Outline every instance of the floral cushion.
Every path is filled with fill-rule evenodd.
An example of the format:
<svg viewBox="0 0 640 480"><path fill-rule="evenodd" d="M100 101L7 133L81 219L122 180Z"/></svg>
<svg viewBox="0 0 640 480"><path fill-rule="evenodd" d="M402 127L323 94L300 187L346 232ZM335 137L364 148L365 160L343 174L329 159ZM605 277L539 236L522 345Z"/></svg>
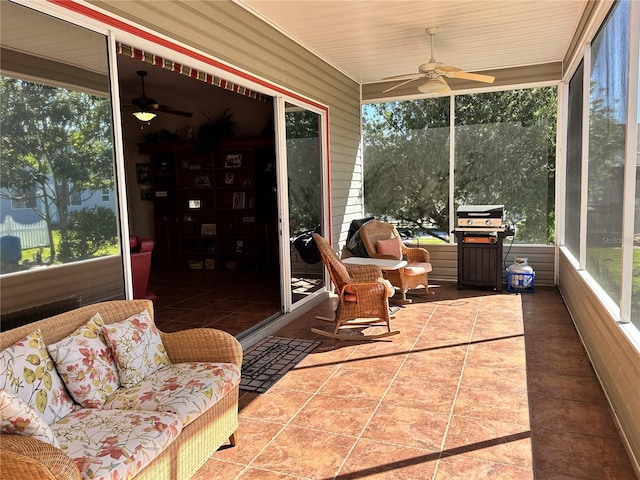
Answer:
<svg viewBox="0 0 640 480"><path fill-rule="evenodd" d="M76 407L67 393L63 383L58 374L43 342L41 331L37 330L0 352L0 388L19 397L38 413L46 423L50 425L69 414Z"/></svg>
<svg viewBox="0 0 640 480"><path fill-rule="evenodd" d="M59 342L47 346L48 350L56 365L57 370L71 395L76 402L87 408L98 408L102 406L107 396L119 388L117 368L111 350L107 345L102 331L103 323L101 316L97 312L96 315L70 335Z"/></svg>
<svg viewBox="0 0 640 480"><path fill-rule="evenodd" d="M59 445L51 428L39 415L20 398L10 394L4 390L0 390L0 432L8 434L14 434L32 437L51 444L58 447Z"/></svg>
<svg viewBox="0 0 640 480"><path fill-rule="evenodd" d="M169 365L159 370L151 375L134 387L120 389L108 399L104 408L170 412L178 414L185 426L194 420L235 387L240 382L240 371L236 365L227 363L208 363L194 362Z"/></svg>
<svg viewBox="0 0 640 480"><path fill-rule="evenodd" d="M148 312L146 310L123 321L103 326L103 330L108 343L112 350L118 369L120 384L124 387L132 387L160 368L170 364L169 359L161 340L160 335Z"/></svg>
<svg viewBox="0 0 640 480"><path fill-rule="evenodd" d="M182 432L182 423L176 415L168 413L117 410L79 409L51 426L61 448L74 461L84 479L102 480L129 479L136 475Z"/></svg>

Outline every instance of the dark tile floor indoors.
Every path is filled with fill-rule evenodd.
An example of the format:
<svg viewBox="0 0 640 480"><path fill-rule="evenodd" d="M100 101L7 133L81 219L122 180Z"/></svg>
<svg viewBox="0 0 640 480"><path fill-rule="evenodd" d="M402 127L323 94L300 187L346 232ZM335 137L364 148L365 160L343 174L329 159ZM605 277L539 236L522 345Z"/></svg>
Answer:
<svg viewBox="0 0 640 480"><path fill-rule="evenodd" d="M382 341L337 341L315 336L310 327L328 328L328 324L315 320L315 315L330 316L336 300L331 298L277 332L277 336L323 340L322 344L263 395L241 391L239 439L235 448L221 447L195 475L194 480L225 479L340 479L443 479L632 480L636 478L603 394L557 289L537 286L534 293L516 294L457 288L455 284L442 284L430 297L412 296L414 302L397 310L391 326L402 333ZM234 334L279 310L277 281L239 273L219 279L210 272L181 272L165 280L158 278L150 286L158 296L156 311L159 328L166 331L205 325L224 329Z"/></svg>

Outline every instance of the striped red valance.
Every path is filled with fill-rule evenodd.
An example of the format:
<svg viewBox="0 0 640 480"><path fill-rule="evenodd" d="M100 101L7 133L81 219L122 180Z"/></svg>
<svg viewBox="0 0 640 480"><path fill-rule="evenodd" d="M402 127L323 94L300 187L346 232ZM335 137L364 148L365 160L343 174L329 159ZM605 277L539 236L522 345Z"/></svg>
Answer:
<svg viewBox="0 0 640 480"><path fill-rule="evenodd" d="M266 102L270 102L270 97L221 78L181 64L124 44L117 42L117 50L118 54L143 61L152 65L166 69L204 82L260 101Z"/></svg>

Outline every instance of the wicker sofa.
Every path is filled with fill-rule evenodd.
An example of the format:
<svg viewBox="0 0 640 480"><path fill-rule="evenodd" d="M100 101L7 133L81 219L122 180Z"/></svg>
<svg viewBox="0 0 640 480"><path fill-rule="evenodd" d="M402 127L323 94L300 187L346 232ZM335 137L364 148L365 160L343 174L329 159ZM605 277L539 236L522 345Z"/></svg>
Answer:
<svg viewBox="0 0 640 480"><path fill-rule="evenodd" d="M190 478L216 450L226 442L235 445L238 422L238 407L239 385L235 385L230 391L180 431L176 438L136 475L135 479L171 479L180 480ZM82 479L80 472L73 460L60 449L48 443L26 436L10 434L0 434L0 478L23 479ZM128 318L146 309L153 317L153 304L148 299L104 302L86 306L20 327L0 333L0 350L4 350L35 330L40 328L44 344L49 345L67 337L96 313L100 314L105 326ZM242 346L232 335L215 329L200 328L171 333L159 332L162 342L172 364L187 362L221 362L234 364L240 369L242 361Z"/></svg>

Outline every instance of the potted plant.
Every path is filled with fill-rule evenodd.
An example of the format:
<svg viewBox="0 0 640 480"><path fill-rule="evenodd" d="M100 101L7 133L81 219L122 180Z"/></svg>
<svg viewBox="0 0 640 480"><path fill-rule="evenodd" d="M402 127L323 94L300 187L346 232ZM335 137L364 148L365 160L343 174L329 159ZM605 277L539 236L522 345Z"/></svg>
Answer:
<svg viewBox="0 0 640 480"><path fill-rule="evenodd" d="M216 148L218 143L221 138L233 136L238 129L237 123L230 112L230 108L226 108L222 113L214 117L209 111L203 114L208 118L208 122L201 125L198 131L197 139L199 147L204 151L208 151Z"/></svg>

